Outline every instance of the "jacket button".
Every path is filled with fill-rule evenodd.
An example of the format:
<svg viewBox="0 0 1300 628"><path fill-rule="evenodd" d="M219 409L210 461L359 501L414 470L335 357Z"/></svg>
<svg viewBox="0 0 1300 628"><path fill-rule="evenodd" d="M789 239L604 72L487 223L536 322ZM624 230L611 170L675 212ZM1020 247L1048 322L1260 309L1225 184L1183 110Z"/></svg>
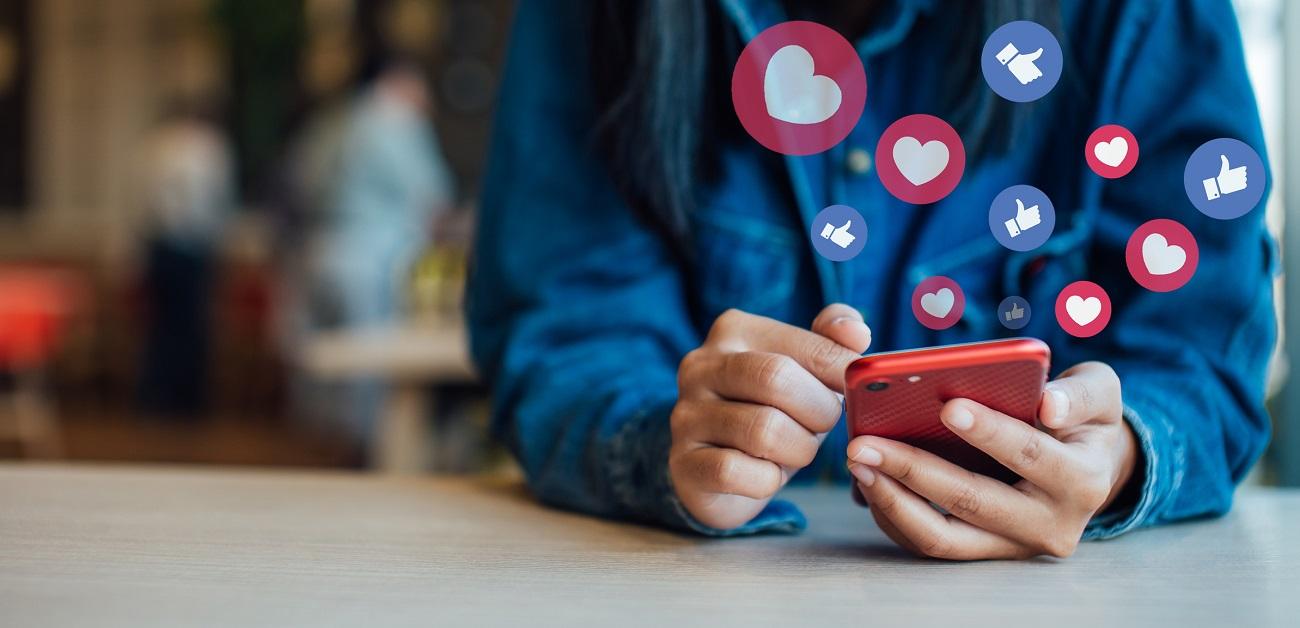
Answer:
<svg viewBox="0 0 1300 628"><path fill-rule="evenodd" d="M846 157L846 166L850 173L861 175L868 173L872 167L872 159L870 153L864 149L860 148L853 148L848 151Z"/></svg>

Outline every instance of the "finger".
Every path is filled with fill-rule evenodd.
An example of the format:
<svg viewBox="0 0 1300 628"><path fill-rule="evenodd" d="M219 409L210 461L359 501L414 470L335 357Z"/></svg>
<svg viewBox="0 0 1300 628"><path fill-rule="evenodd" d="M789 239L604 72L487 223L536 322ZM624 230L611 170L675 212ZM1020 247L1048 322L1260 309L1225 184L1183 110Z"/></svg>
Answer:
<svg viewBox="0 0 1300 628"><path fill-rule="evenodd" d="M844 371L849 364L861 355L819 334L768 318L732 310L719 317L710 335L718 334L717 342L721 348L733 351L752 351L776 353L791 357L831 390L843 393Z"/></svg>
<svg viewBox="0 0 1300 628"><path fill-rule="evenodd" d="M895 525L877 509L871 508L866 496L870 491L870 487L875 481L876 473L866 466L850 461L848 468L851 474L855 479L853 493L855 500L860 506L867 507L878 527L895 543L913 554L922 555L921 551L914 545L908 537L901 533Z"/></svg>
<svg viewBox="0 0 1300 628"><path fill-rule="evenodd" d="M811 327L812 331L860 354L864 352L869 348L871 341L871 331L864 321L862 316L856 309L844 304L838 303L829 305L822 310L814 320Z"/></svg>
<svg viewBox="0 0 1300 628"><path fill-rule="evenodd" d="M1099 417L1119 417L1123 413L1119 378L1110 366L1099 362L1085 362L1066 370L1055 380L1046 384L1039 410L1039 419L1047 428L1060 429L1081 424Z"/></svg>
<svg viewBox="0 0 1300 628"><path fill-rule="evenodd" d="M1026 209L1025 208L1021 199L1016 199L1017 209L1017 213L1022 212Z"/></svg>
<svg viewBox="0 0 1300 628"><path fill-rule="evenodd" d="M827 432L838 422L842 408L841 398L825 386L790 357L776 353L743 352L720 355L715 368L703 369L699 376L707 380L707 387L725 399L771 406L784 412L814 434Z"/></svg>
<svg viewBox="0 0 1300 628"><path fill-rule="evenodd" d="M1020 557L1028 553L1026 549L1008 539L979 528L955 518L943 515L930 506L925 500L888 476L877 474L875 482L863 488L874 515L889 522L895 532L907 541L899 545L909 545L918 553L926 556L951 560L971 560Z"/></svg>
<svg viewBox="0 0 1300 628"><path fill-rule="evenodd" d="M1033 52L1026 55L1024 55L1027 61L1034 61L1041 57L1044 52L1044 49L1040 47L1040 48Z"/></svg>
<svg viewBox="0 0 1300 628"><path fill-rule="evenodd" d="M1228 172L1230 168L1229 160L1226 156L1221 154L1221 167L1220 176Z"/></svg>
<svg viewBox="0 0 1300 628"><path fill-rule="evenodd" d="M810 464L816 455L820 442L819 438L785 413L771 406L720 400L695 403L691 411L699 418L685 428L683 435L688 440L741 451L753 457L760 458L797 470Z"/></svg>
<svg viewBox="0 0 1300 628"><path fill-rule="evenodd" d="M874 437L865 436L854 439L848 446L851 460L863 464L900 482L910 490L942 508L955 517L984 529L1027 544L1040 536L1050 514L1042 504L1007 484L962 468L933 454L900 442Z"/></svg>
<svg viewBox="0 0 1300 628"><path fill-rule="evenodd" d="M737 495L753 499L768 499L780 489L783 478L780 468L774 463L749 456L737 450L713 447L701 447L680 455L679 463L683 477L703 493Z"/></svg>
<svg viewBox="0 0 1300 628"><path fill-rule="evenodd" d="M962 439L986 453L1023 478L1053 494L1067 489L1070 479L1083 472L1068 446L1023 421L990 409L969 399L955 399L946 403L940 413L941 420Z"/></svg>

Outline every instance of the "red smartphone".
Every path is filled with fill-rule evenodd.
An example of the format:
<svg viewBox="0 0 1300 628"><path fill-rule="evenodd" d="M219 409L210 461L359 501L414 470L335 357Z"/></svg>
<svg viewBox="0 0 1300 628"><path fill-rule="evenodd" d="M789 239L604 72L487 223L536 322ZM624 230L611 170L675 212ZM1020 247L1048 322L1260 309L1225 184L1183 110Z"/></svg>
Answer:
<svg viewBox="0 0 1300 628"><path fill-rule="evenodd" d="M874 435L900 441L934 453L967 469L1006 481L1014 481L1016 475L983 452L965 442L940 421L939 412L944 403L954 398L967 398L1034 425L1050 362L1050 350L1044 342L1031 338L1018 338L872 354L856 360L846 369L847 424L851 438L861 435Z"/></svg>

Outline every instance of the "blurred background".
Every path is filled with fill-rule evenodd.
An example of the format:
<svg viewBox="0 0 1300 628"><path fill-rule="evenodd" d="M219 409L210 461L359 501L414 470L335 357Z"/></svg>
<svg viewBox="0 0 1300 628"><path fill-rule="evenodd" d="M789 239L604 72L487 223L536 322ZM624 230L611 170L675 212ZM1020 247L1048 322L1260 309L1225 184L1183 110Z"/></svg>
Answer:
<svg viewBox="0 0 1300 628"><path fill-rule="evenodd" d="M514 0L0 0L0 458L313 466L462 473L509 467L486 436L486 397L468 362L460 310L468 243ZM1278 280L1279 297L1300 298L1300 249L1300 184L1300 157L1300 120L1284 113L1300 106L1300 7L1282 0L1236 1L1275 173L1268 222L1279 238L1287 271ZM1253 481L1300 485L1300 389L1287 385L1288 364L1300 364L1299 306L1281 312L1287 330L1271 374L1270 405L1278 432Z"/></svg>

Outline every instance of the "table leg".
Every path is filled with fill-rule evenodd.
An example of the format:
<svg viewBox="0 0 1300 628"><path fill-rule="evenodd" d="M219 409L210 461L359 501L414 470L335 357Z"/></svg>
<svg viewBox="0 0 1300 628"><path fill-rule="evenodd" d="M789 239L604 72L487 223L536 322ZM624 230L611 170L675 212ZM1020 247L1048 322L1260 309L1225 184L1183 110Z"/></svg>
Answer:
<svg viewBox="0 0 1300 628"><path fill-rule="evenodd" d="M428 472L435 462L433 454L435 443L429 408L435 407L431 388L420 384L399 382L392 385L372 449L372 458L375 468L381 472L405 474Z"/></svg>

